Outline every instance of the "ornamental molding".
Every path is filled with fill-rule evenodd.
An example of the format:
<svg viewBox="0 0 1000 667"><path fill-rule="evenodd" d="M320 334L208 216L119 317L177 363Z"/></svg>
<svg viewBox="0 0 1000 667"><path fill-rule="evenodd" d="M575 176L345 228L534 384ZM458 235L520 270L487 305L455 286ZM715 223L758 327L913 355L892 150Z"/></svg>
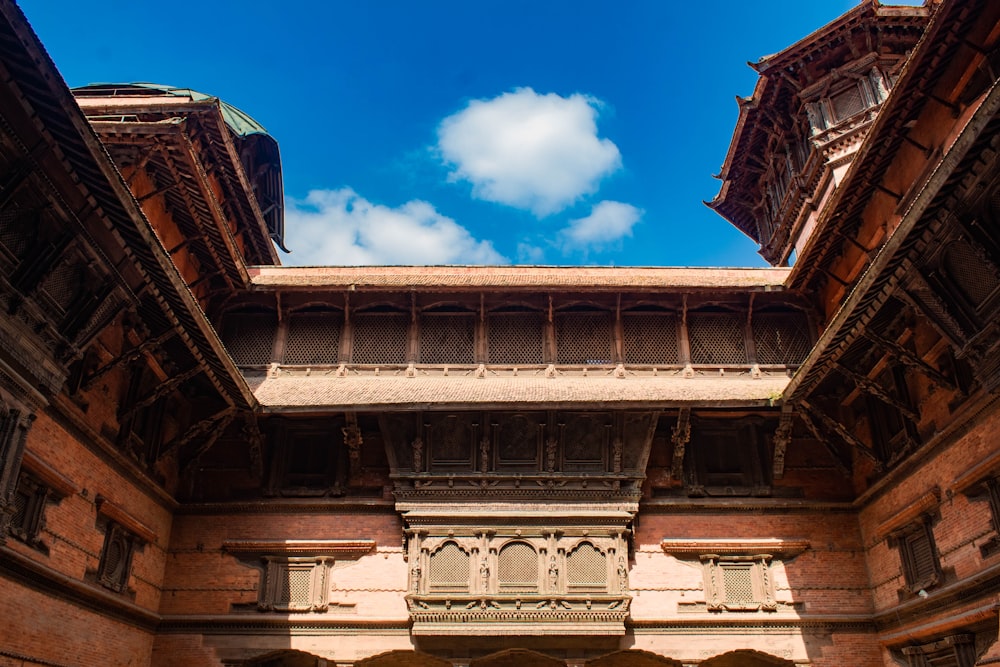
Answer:
<svg viewBox="0 0 1000 667"><path fill-rule="evenodd" d="M664 539L659 543L663 552L674 557L691 559L709 555L742 556L768 555L784 559L794 558L810 548L810 541L803 539L788 540L773 538L739 540L725 539Z"/></svg>
<svg viewBox="0 0 1000 667"><path fill-rule="evenodd" d="M348 540L275 540L259 539L257 540L228 540L223 542L222 547L223 551L236 555L271 555L294 556L325 556L345 558L356 558L371 552L375 547L375 541L370 539Z"/></svg>

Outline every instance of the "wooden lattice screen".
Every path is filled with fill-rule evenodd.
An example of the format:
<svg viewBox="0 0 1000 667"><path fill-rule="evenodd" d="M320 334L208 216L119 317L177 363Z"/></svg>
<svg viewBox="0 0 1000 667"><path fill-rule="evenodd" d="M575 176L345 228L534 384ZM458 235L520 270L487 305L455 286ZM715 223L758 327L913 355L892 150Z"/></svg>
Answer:
<svg viewBox="0 0 1000 667"><path fill-rule="evenodd" d="M775 364L794 365L802 363L809 352L810 340L806 316L798 313L753 313L752 324L757 360L761 364Z"/></svg>
<svg viewBox="0 0 1000 667"><path fill-rule="evenodd" d="M352 362L359 364L404 364L407 359L407 348L409 316L405 314L389 313L379 313L377 314L357 314L354 319Z"/></svg>
<svg viewBox="0 0 1000 667"><path fill-rule="evenodd" d="M624 363L635 364L675 365L680 363L678 338L679 318L671 313L660 314L644 313L623 315L624 345Z"/></svg>
<svg viewBox="0 0 1000 667"><path fill-rule="evenodd" d="M607 564L605 555L598 549L588 542L583 542L566 556L566 581L571 589L604 590L607 585Z"/></svg>
<svg viewBox="0 0 1000 667"><path fill-rule="evenodd" d="M293 365L338 364L342 324L342 314L335 312L328 313L303 313L293 314L289 318L283 363Z"/></svg>
<svg viewBox="0 0 1000 667"><path fill-rule="evenodd" d="M593 365L604 365L612 363L613 353L612 317L610 313L567 313L558 315L555 320L557 355L557 363L564 364Z"/></svg>
<svg viewBox="0 0 1000 667"><path fill-rule="evenodd" d="M475 318L473 314L424 314L420 320L420 362L428 364L472 364L475 360Z"/></svg>
<svg viewBox="0 0 1000 667"><path fill-rule="evenodd" d="M467 591L469 586L469 578L470 556L453 542L448 542L430 555L428 579L431 590L446 591Z"/></svg>
<svg viewBox="0 0 1000 667"><path fill-rule="evenodd" d="M259 313L234 313L226 316L222 333L223 341L236 364L242 366L265 365L270 362L275 331L277 324L276 318L273 314Z"/></svg>
<svg viewBox="0 0 1000 667"><path fill-rule="evenodd" d="M747 359L743 319L740 315L727 313L688 313L688 328L692 363L708 365L746 365Z"/></svg>
<svg viewBox="0 0 1000 667"><path fill-rule="evenodd" d="M488 348L489 362L493 364L541 364L543 360L544 319L541 313L494 313L488 317Z"/></svg>
<svg viewBox="0 0 1000 667"><path fill-rule="evenodd" d="M538 589L538 560L537 553L529 544L522 542L513 542L503 546L498 555L498 563L497 582L501 591L512 592L532 592Z"/></svg>

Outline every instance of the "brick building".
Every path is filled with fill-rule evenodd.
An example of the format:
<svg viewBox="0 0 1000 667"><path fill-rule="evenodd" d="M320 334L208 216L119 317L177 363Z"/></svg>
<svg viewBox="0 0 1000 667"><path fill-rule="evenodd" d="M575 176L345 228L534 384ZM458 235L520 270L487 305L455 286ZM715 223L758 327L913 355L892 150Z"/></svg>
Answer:
<svg viewBox="0 0 1000 667"><path fill-rule="evenodd" d="M1000 664L997 642L1000 586L1000 89L1000 4L986 0L941 0L919 7L884 6L869 0L783 51L754 64L760 78L739 119L712 207L759 243L770 269L462 267L281 268L282 190L277 143L243 112L192 90L132 84L68 90L16 5L0 2L0 486L0 665L469 666L953 666Z"/></svg>

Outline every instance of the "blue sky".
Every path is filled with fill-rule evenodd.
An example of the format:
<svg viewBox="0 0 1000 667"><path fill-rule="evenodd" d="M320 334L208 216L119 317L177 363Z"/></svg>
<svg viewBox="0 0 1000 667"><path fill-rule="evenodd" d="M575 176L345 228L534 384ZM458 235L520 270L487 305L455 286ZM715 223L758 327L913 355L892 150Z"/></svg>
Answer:
<svg viewBox="0 0 1000 667"><path fill-rule="evenodd" d="M21 0L22 8L70 86L99 82L154 81L214 94L254 116L281 144L287 210L285 264L420 264L509 263L591 265L763 266L755 245L701 202L712 198L737 116L736 95L750 95L756 76L745 63L786 47L856 5L847 0L670 1L374 0L160 3L139 0Z"/></svg>

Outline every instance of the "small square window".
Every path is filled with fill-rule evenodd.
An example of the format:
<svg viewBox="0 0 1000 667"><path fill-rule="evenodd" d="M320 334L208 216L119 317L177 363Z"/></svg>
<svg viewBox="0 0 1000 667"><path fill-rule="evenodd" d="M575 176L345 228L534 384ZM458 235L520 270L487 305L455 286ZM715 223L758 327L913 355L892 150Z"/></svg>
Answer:
<svg viewBox="0 0 1000 667"><path fill-rule="evenodd" d="M104 586L117 592L123 592L127 590L131 569L132 559L137 541L136 536L115 522L108 522L105 539L97 574L98 582Z"/></svg>
<svg viewBox="0 0 1000 667"><path fill-rule="evenodd" d="M706 595L707 609L711 611L773 611L777 609L769 568L770 555L734 556L702 555L702 559Z"/></svg>
<svg viewBox="0 0 1000 667"><path fill-rule="evenodd" d="M263 611L307 612L324 611L328 608L327 580L332 559L311 557L270 557L264 557L265 567L259 598L258 608Z"/></svg>

